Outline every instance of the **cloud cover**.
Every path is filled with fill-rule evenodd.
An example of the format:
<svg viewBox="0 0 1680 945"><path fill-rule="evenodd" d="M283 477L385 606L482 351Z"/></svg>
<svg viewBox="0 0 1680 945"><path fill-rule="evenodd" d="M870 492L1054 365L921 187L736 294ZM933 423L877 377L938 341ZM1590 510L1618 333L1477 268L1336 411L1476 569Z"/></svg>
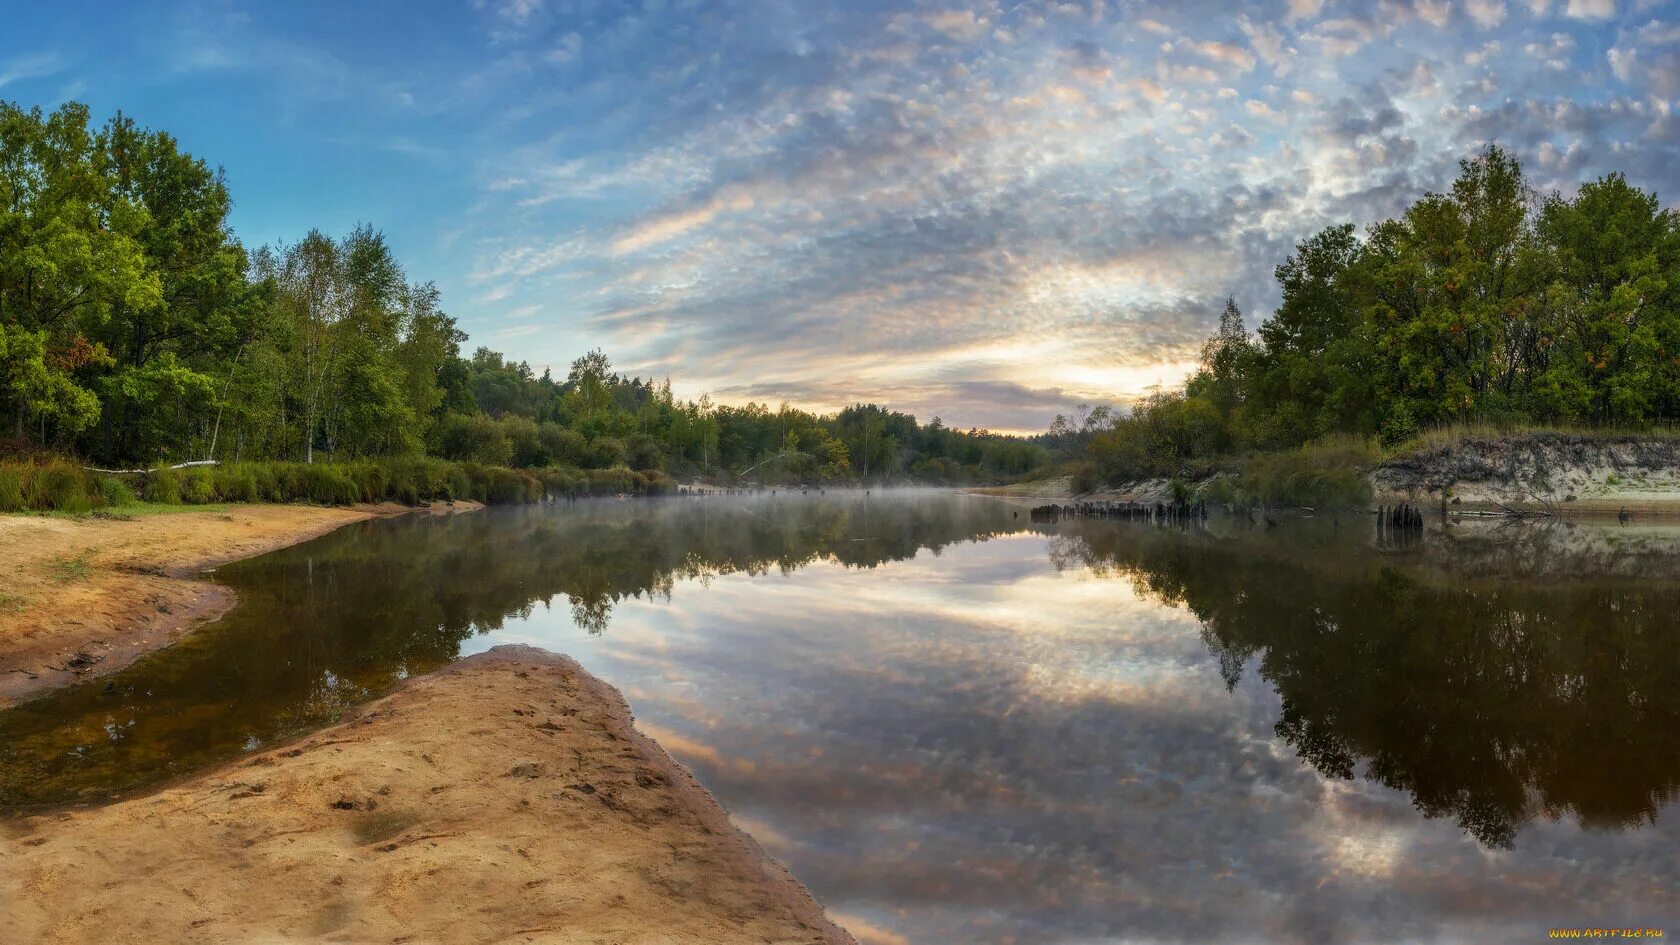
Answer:
<svg viewBox="0 0 1680 945"><path fill-rule="evenodd" d="M1566 189L1614 168L1667 197L1680 185L1680 32L1673 0L1295 0L1242 4L1047 0L943 2L480 0L464 11L386 16L215 5L172 25L174 82L195 90L240 74L279 102L272 120L380 150L388 167L322 193L320 206L407 231L413 268L437 279L476 343L520 338L514 356L553 366L600 345L632 372L673 377L679 394L792 401L821 409L876 399L957 425L1032 430L1077 401L1124 402L1182 377L1229 294L1257 321L1277 302L1270 271L1295 242L1330 222L1373 220L1450 181L1459 159L1492 139L1516 149L1541 187ZM56 38L49 32L31 49L0 48L0 74L24 75ZM265 204L238 219L270 233ZM241 192L251 178L224 157Z"/></svg>

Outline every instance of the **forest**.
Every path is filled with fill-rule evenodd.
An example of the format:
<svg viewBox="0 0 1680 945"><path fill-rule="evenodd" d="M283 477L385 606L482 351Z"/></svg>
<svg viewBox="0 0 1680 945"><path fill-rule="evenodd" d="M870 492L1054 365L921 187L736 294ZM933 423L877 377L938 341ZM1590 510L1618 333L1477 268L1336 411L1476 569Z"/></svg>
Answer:
<svg viewBox="0 0 1680 945"><path fill-rule="evenodd" d="M1018 476L1047 464L1049 451L1027 440L978 430L961 431L870 404L823 416L788 406L730 406L673 398L669 382L622 376L599 350L579 357L562 378L484 348L463 354L466 335L445 311L437 286L406 273L381 232L368 225L337 235L313 231L288 244L248 250L229 227L232 198L224 172L183 150L169 133L144 129L121 114L96 127L86 106L70 103L50 113L0 102L0 455L37 461L49 455L107 467L147 467L184 462L342 464L428 456L487 468L613 470L729 480L749 473L755 482L842 480L992 481Z"/></svg>
<svg viewBox="0 0 1680 945"><path fill-rule="evenodd" d="M1352 223L1327 227L1304 241L1275 270L1282 303L1251 335L1234 300L1227 302L1216 333L1205 343L1199 368L1180 389L1159 393L1118 418L1104 412L1059 422L1059 439L1072 439L1087 458L1082 474L1094 482L1199 475L1236 456L1272 457L1310 446L1340 465L1403 446L1430 429L1471 424L1508 428L1529 425L1627 431L1668 427L1680 418L1680 217L1617 173L1584 184L1574 196L1538 194L1511 153L1492 144L1463 162L1448 194L1427 193L1398 216L1357 231Z"/></svg>

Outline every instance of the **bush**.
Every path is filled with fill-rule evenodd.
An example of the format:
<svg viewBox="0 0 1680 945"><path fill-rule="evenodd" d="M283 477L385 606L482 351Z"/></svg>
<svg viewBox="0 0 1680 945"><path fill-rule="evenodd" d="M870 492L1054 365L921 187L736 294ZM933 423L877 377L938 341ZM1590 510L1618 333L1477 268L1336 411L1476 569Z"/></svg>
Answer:
<svg viewBox="0 0 1680 945"><path fill-rule="evenodd" d="M508 416L501 419L498 424L502 434L508 441L511 447L510 464L519 468L537 468L549 466L551 460L550 454L541 436L538 424L532 419L516 416Z"/></svg>
<svg viewBox="0 0 1680 945"><path fill-rule="evenodd" d="M185 504L198 505L209 504L217 500L212 470L203 468L195 468L182 471L180 478L180 497Z"/></svg>
<svg viewBox="0 0 1680 945"><path fill-rule="evenodd" d="M0 512L22 512L26 507L23 485L23 473L18 467L0 467Z"/></svg>
<svg viewBox="0 0 1680 945"><path fill-rule="evenodd" d="M149 471L146 475L142 491L143 498L148 502L169 505L181 504L180 477L176 471L168 468L160 468Z"/></svg>
<svg viewBox="0 0 1680 945"><path fill-rule="evenodd" d="M264 496L259 486L257 475L250 466L238 464L216 468L213 475L215 497L218 501L236 503L255 502Z"/></svg>
<svg viewBox="0 0 1680 945"><path fill-rule="evenodd" d="M89 474L68 463L54 461L33 468L28 480L28 503L31 508L42 511L61 511L73 513L84 513L93 510L96 491L90 490Z"/></svg>
<svg viewBox="0 0 1680 945"><path fill-rule="evenodd" d="M1380 448L1370 439L1351 436L1334 436L1296 450L1262 455L1251 460L1243 475L1243 491L1251 498L1269 506L1357 507L1369 504L1371 493L1366 474L1381 458Z"/></svg>
<svg viewBox="0 0 1680 945"><path fill-rule="evenodd" d="M168 505L189 504L306 501L329 506L394 501L412 506L438 501L475 499L495 504L538 502L550 495L578 495L622 492L648 494L674 489L674 483L655 469L638 474L622 468L596 471L598 482L574 468L520 470L476 463L456 463L420 455L343 464L270 462L148 471L136 485L144 501ZM0 463L0 513L34 510L82 513L98 508L136 503L136 492L119 478L90 474L74 464L58 461Z"/></svg>
<svg viewBox="0 0 1680 945"><path fill-rule="evenodd" d="M301 489L298 496L322 505L349 505L361 501L361 490L342 468L324 464L309 464L302 467L300 478Z"/></svg>
<svg viewBox="0 0 1680 945"><path fill-rule="evenodd" d="M551 422L545 422L539 426L538 435L547 454L549 463L561 466L579 467L585 464L588 454L588 443L583 435Z"/></svg>
<svg viewBox="0 0 1680 945"><path fill-rule="evenodd" d="M98 488L105 506L112 507L131 505L138 502L138 498L129 485L120 479L110 476L105 476L98 479Z"/></svg>
<svg viewBox="0 0 1680 945"><path fill-rule="evenodd" d="M516 504L540 501L543 497L544 489L540 480L529 472L495 467L487 467L478 470L481 484L478 495L486 504Z"/></svg>
<svg viewBox="0 0 1680 945"><path fill-rule="evenodd" d="M663 470L665 463L663 450L657 438L644 433L638 433L630 437L626 444L626 463L630 468L638 470Z"/></svg>
<svg viewBox="0 0 1680 945"><path fill-rule="evenodd" d="M624 441L611 437L599 437L588 443L584 466L593 469L607 469L624 466L628 454Z"/></svg>
<svg viewBox="0 0 1680 945"><path fill-rule="evenodd" d="M512 460L514 452L513 445L497 422L485 416L452 414L440 421L436 433L439 452L446 458L463 462L472 462L490 465L505 465Z"/></svg>

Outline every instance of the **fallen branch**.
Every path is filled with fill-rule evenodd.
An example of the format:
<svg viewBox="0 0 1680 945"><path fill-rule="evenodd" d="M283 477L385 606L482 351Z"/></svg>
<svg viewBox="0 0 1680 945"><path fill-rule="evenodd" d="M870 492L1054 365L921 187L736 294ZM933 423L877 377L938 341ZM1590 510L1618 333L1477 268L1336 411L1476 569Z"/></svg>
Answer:
<svg viewBox="0 0 1680 945"><path fill-rule="evenodd" d="M126 475L145 474L155 471L154 469L140 469L122 470L83 466L84 470L98 473L116 475ZM213 466L219 465L218 461L212 460L186 462L166 467L157 467L176 470L194 467Z"/></svg>

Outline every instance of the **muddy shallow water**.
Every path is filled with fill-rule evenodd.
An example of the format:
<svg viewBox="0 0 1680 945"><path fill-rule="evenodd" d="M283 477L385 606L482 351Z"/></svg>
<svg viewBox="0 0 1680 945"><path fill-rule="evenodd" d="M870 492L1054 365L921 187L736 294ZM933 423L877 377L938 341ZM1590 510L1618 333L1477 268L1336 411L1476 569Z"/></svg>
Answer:
<svg viewBox="0 0 1680 945"><path fill-rule="evenodd" d="M1420 540L1378 542L1365 518L1292 520L1266 531L1219 519L1196 531L1097 521L1031 524L1025 509L977 496L830 493L767 498L609 502L372 522L218 572L243 601L223 622L118 674L0 714L0 807L14 811L129 793L321 725L400 678L507 641L564 651L625 692L645 729L695 772L730 812L864 942L1361 941L1536 940L1552 926L1675 927L1680 916L1680 810L1680 530L1436 522Z"/></svg>

